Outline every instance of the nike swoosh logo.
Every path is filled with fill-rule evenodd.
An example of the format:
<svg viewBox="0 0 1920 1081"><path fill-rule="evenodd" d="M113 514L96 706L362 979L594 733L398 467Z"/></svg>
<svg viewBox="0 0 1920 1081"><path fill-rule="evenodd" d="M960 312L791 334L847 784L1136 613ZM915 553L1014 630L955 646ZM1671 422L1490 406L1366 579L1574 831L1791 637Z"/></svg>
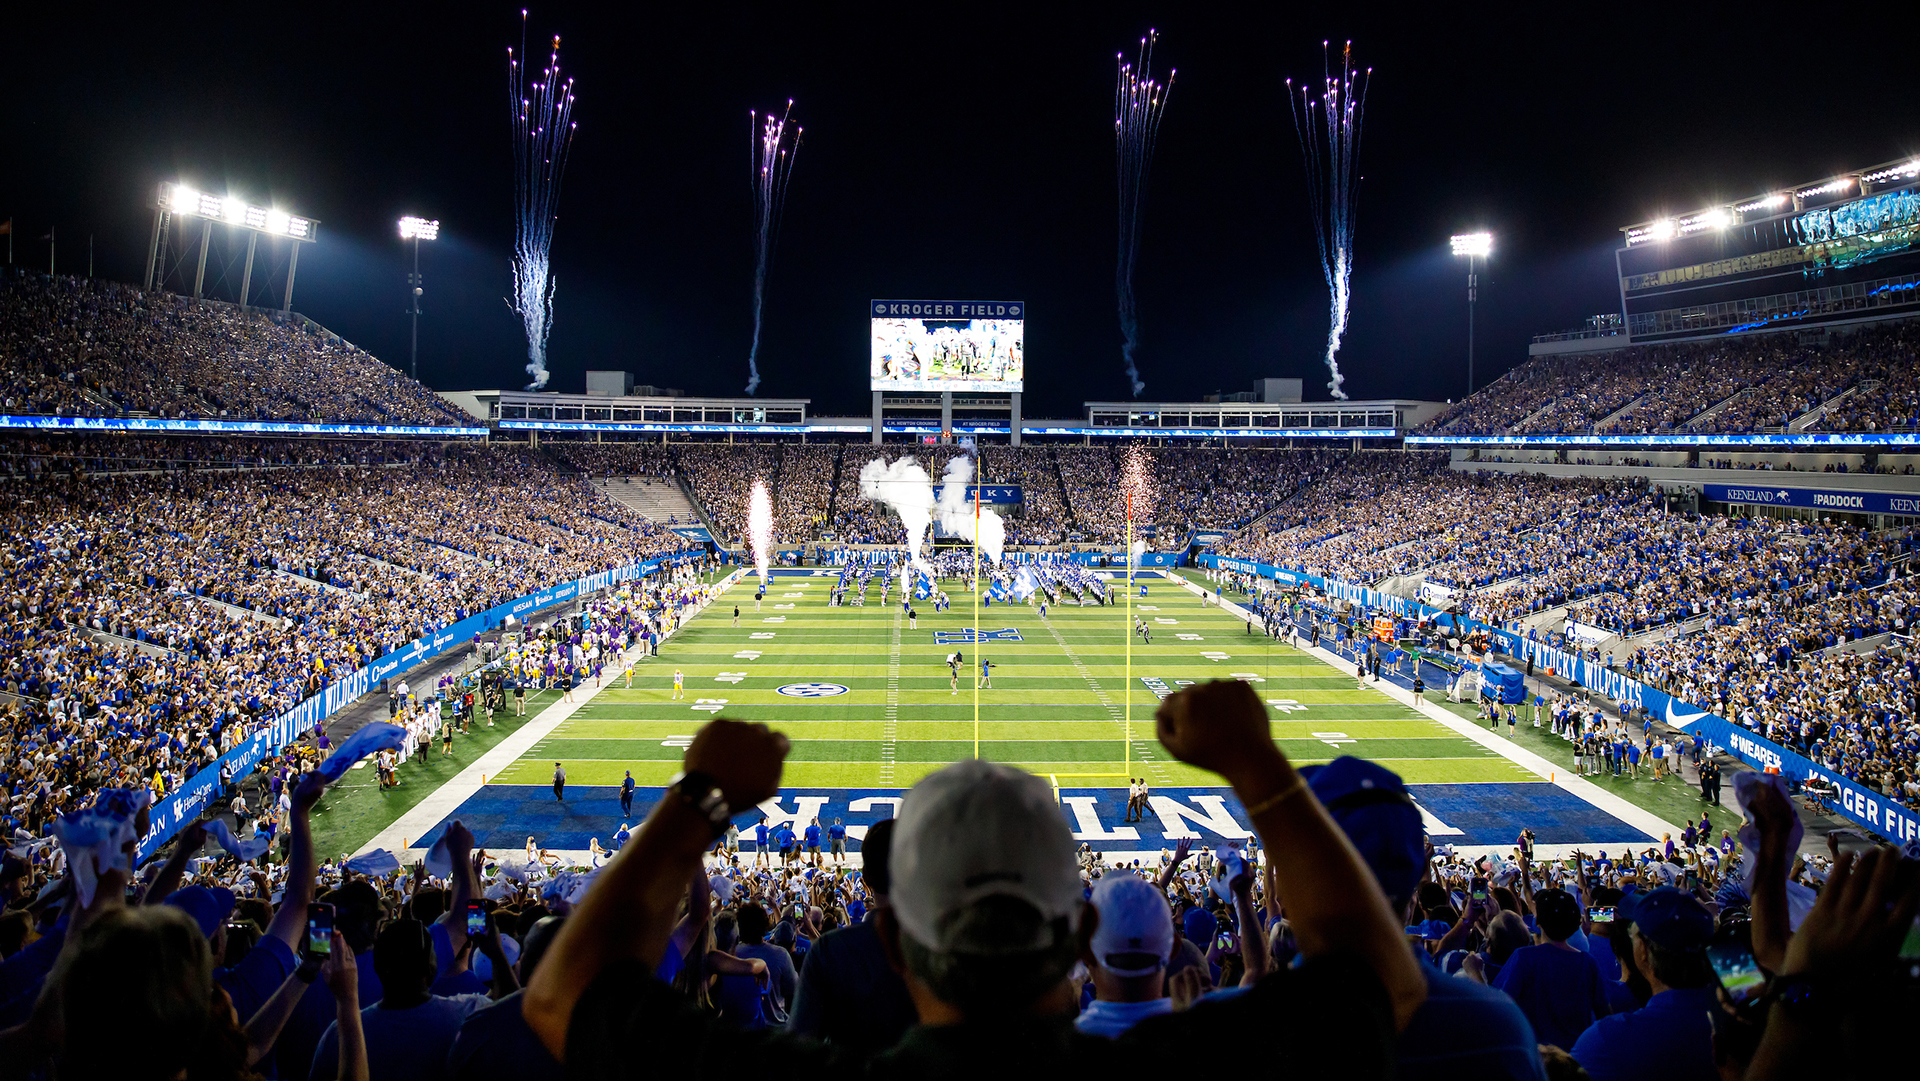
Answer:
<svg viewBox="0 0 1920 1081"><path fill-rule="evenodd" d="M1673 700L1670 699L1667 705L1666 714L1666 722L1673 727L1684 729L1709 715L1703 711L1689 715L1683 716L1676 713Z"/></svg>

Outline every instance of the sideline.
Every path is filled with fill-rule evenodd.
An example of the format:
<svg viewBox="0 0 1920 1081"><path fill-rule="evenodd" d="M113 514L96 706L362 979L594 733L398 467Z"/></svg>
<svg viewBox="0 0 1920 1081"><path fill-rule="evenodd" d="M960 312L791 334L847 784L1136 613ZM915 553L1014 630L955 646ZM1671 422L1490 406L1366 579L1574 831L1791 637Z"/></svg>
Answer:
<svg viewBox="0 0 1920 1081"><path fill-rule="evenodd" d="M1631 826L1648 833L1648 842L1657 842L1664 832L1677 836L1684 831L1651 812L1572 773L1569 767L1549 760L1422 699L1416 700L1411 691L1387 679L1368 686L1489 750ZM1299 651L1314 656L1342 674L1350 673L1353 667L1335 653L1318 646L1295 646ZM1216 605L1244 619L1259 619L1243 607L1222 597ZM1183 577L1177 580L1190 591L1212 601L1214 594ZM1552 856L1551 849L1566 848L1568 856L1576 845L1559 846L1536 846L1542 854Z"/></svg>
<svg viewBox="0 0 1920 1081"><path fill-rule="evenodd" d="M555 702L403 814L355 851L356 856L384 848L399 856L403 865L411 862L413 852L425 853L425 848L406 846L424 836L484 786L486 777L498 775L596 697L598 690L576 702ZM662 636L662 642L669 640L746 575L745 568L738 568L715 584L715 592L677 627ZM620 657L620 669L643 655L644 643L629 648Z"/></svg>

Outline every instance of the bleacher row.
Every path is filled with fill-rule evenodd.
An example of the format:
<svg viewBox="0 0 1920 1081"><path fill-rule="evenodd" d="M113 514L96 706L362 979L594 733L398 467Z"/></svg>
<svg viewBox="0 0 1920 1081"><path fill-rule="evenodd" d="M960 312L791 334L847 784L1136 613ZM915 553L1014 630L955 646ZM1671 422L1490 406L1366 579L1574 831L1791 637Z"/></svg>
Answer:
<svg viewBox="0 0 1920 1081"><path fill-rule="evenodd" d="M56 453L22 454L26 468L0 492L0 719L0 825L41 836L54 815L81 805L100 787L149 785L163 795L255 729L341 676L425 634L546 584L638 562L685 546L678 534L633 516L525 448L389 443L357 445L338 464L322 446L207 440L200 459L309 460L297 467L247 472L165 467L173 440L116 440L114 460L129 465L147 454L154 469L92 475Z"/></svg>
<svg viewBox="0 0 1920 1081"><path fill-rule="evenodd" d="M1914 363L1920 324L1911 320L1832 334L1817 342L1804 342L1798 335L1782 334L1628 348L1599 354L1542 356L1525 362L1425 424L1423 432L1454 435L1533 434L1744 434L1767 431L1858 432L1912 431L1920 424L1920 367Z"/></svg>
<svg viewBox="0 0 1920 1081"><path fill-rule="evenodd" d="M792 544L829 536L843 543L903 544L905 536L896 517L858 493L858 473L867 461L912 455L937 483L961 446L852 445L548 442L542 446L560 462L598 478L660 478L683 481L727 544L738 543L745 534L748 492L753 478L766 479L773 496L776 542ZM1162 543L1180 545L1196 528L1238 529L1291 495L1310 474L1339 456L1326 450L1220 450L1148 448L1155 481L1154 505L1136 512L1136 534L1156 526ZM1024 504L1007 518L1008 541L1015 544L1059 544L1071 539L1110 544L1122 540L1127 526L1119 485L1122 449L1109 447L985 446L977 448L980 474L989 482L1021 485Z"/></svg>

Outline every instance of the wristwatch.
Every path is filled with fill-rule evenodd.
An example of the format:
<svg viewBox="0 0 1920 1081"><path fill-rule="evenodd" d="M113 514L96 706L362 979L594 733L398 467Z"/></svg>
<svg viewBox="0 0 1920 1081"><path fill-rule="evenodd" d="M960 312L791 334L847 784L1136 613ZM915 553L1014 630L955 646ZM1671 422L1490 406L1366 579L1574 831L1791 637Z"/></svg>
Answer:
<svg viewBox="0 0 1920 1081"><path fill-rule="evenodd" d="M669 791L675 793L707 820L716 838L724 833L731 821L732 811L716 779L701 772L682 771L669 782Z"/></svg>
<svg viewBox="0 0 1920 1081"><path fill-rule="evenodd" d="M1818 1019L1827 1013L1830 1005L1813 979L1805 973L1797 973L1777 979L1769 993L1771 998L1789 1014L1799 1019L1808 1020Z"/></svg>

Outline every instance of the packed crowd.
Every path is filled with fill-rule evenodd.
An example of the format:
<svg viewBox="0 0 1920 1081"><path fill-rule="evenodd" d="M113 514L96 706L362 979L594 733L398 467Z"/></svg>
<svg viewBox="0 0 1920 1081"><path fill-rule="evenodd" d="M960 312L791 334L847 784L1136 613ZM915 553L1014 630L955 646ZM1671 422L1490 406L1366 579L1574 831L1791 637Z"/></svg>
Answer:
<svg viewBox="0 0 1920 1081"><path fill-rule="evenodd" d="M57 474L0 496L0 576L7 600L1 611L0 783L7 801L0 826L38 831L102 787L142 788L161 798L248 734L349 672L454 622L549 584L644 560L682 547L677 535L627 514L523 450L457 446L393 470L325 466L293 472L79 477Z"/></svg>
<svg viewBox="0 0 1920 1081"><path fill-rule="evenodd" d="M1917 991L1900 953L1920 901L1920 864L1889 848L1796 862L1797 814L1774 779L1752 774L1739 845L1705 821L1647 851L1536 859L1530 831L1505 855L1470 858L1433 845L1400 777L1360 758L1297 770L1272 741L1266 711L1247 685L1228 681L1182 690L1161 704L1156 729L1166 753L1230 783L1255 828L1249 840L1113 862L1076 844L1047 784L1014 768L970 759L931 774L863 838L837 821L768 821L755 807L778 790L788 741L763 726L716 720L693 737L682 776L647 817L580 861L538 847L480 850L463 822L450 822L426 861L406 869L384 850L322 864L308 818L341 761L288 776L279 854L236 846L203 855L208 831L192 825L165 859L134 871L115 854L145 813L130 798L104 801L59 844L8 857L0 875L0 1059L21 1072L63 1077L593 1079L733 1073L933 1078L1182 1069L1203 1049L1256 1041L1282 1060L1349 1078L1457 1074L1505 1078L1679 1079L1897 1076L1904 1049L1885 1035L1911 1013ZM841 855L849 833L859 838L857 871Z"/></svg>
<svg viewBox="0 0 1920 1081"><path fill-rule="evenodd" d="M103 435L76 433L20 435L0 441L0 475L12 479L36 480L49 475L188 470L262 470L324 466L394 466L436 459L441 451L437 444L416 440L384 440L264 439Z"/></svg>
<svg viewBox="0 0 1920 1081"><path fill-rule="evenodd" d="M255 311L90 279L47 276L9 267L0 276L0 404L8 413L101 416L144 414L166 417L443 426L471 426L473 418L372 356L294 316Z"/></svg>
<svg viewBox="0 0 1920 1081"><path fill-rule="evenodd" d="M1864 431L1911 429L1920 422L1920 377L1914 376L1915 326L1909 321L1835 335L1825 345L1804 344L1793 335L1771 334L1707 342L1633 347L1600 354L1537 357L1527 361L1428 422L1423 431L1461 435L1599 432L1641 434L1687 431L1717 434L1741 434L1780 428L1847 391L1852 391L1808 425L1809 430Z"/></svg>

